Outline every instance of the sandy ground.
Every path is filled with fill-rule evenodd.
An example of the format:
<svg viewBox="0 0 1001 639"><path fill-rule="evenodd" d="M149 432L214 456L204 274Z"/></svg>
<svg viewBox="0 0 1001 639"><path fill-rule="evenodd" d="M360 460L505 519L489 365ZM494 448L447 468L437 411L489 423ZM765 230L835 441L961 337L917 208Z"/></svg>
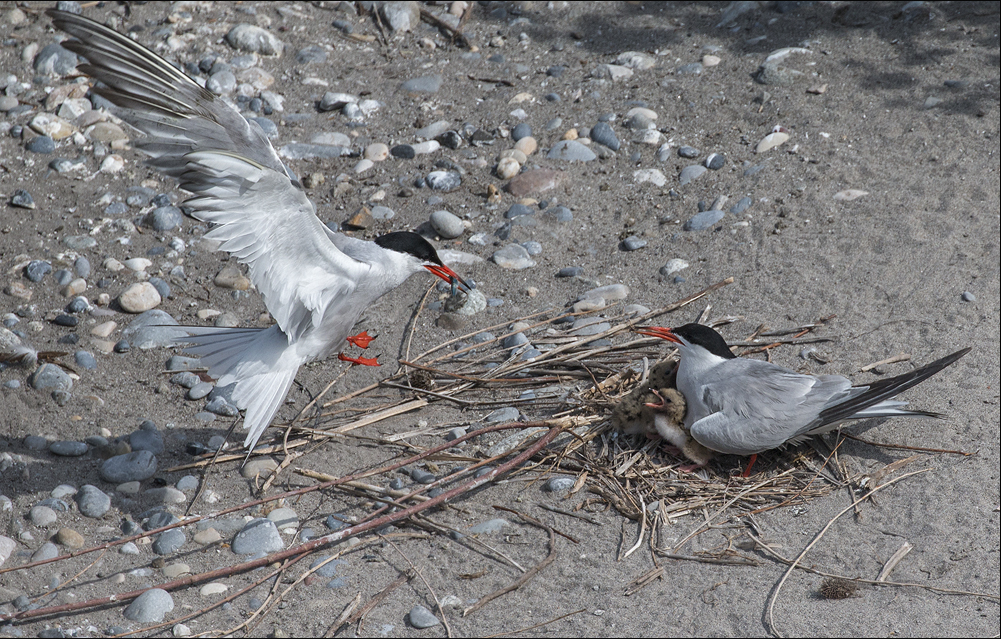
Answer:
<svg viewBox="0 0 1001 639"><path fill-rule="evenodd" d="M313 114L294 126L277 114L278 145L328 131L350 132L341 115L317 114L315 104L325 90L363 94L386 104L359 129L355 145L414 143L413 130L441 118L493 132L518 124L510 112L523 107L542 149L528 163L565 171L558 189L534 197L572 208L573 223L514 227L510 240L542 243L535 268L511 272L488 261L457 268L503 304L470 318L463 332L565 304L596 284L623 283L632 288L628 301L656 308L730 276L736 282L662 321L685 324L712 303L711 317L738 316L723 335L740 340L763 323L781 329L836 315L819 334L834 340L817 346L827 364L800 358L797 346L775 349L773 360L799 370L877 380L862 366L904 352L912 360L883 367L895 375L969 345L972 353L906 396L917 407L948 414L948 420L890 420L853 429L878 442L969 451L976 455L925 455L906 468L928 472L905 479L833 525L802 563L843 575L872 579L905 541L914 547L891 575L897 581L991 595L949 594L916 587L862 587L851 599L821 599L819 575L793 573L775 596L773 626L766 608L786 568L760 554L756 568L659 559L664 576L629 597L625 586L655 566L647 549L617 562L620 546L634 543L640 527L611 511L593 514L599 526L531 507L538 501L570 510L588 495L582 492L565 499L519 482L486 487L435 518L459 529L497 516L492 504L521 507L581 541L556 540L557 560L526 585L464 618L450 608L448 621L455 635L506 633L576 612L529 635L915 635L996 636L999 631L999 123L999 17L995 3L945 3L900 13L902 3L804 3L783 14L766 2L718 28L724 6L716 3L479 4L465 31L482 56L472 61L427 24L385 43L351 41L329 26L336 17L351 21L357 34L379 34L373 21L336 11L330 3L296 3L283 16L275 3L257 3L257 16L196 2L192 21L169 25L165 2L134 6L128 19L118 4L85 9L86 16L146 27L136 37L147 45L161 25L183 34L209 24L215 37L186 40L176 57L197 63L208 51L235 56L221 38L235 22L265 22L287 45L282 58L262 58L289 113ZM67 460L22 446L25 435L80 440L105 428L122 437L150 418L167 436L160 469L191 461L184 443L226 433L227 420L200 427L193 418L202 403L183 401L181 388L162 385L166 350L97 355L98 369L81 372L65 407L27 385L24 368L0 369L0 381L21 380L20 389L0 388L0 451L22 457L0 474L0 491L14 506L0 515L6 536L30 533L3 567L19 564L55 530L36 529L24 515L58 484L96 484L113 496L113 508L102 521L62 512L58 526L71 526L92 543L116 537L123 509L113 486L99 481L97 455ZM128 149L122 173L94 175L100 160L64 142L54 155L85 158L83 173L56 174L18 138L1 138L0 284L29 286L38 320L66 305L51 277L31 284L15 266L26 258L59 262L63 236L81 234L102 214L101 195L154 179L162 191L177 192ZM486 169L453 151L379 164L342 197L331 194L335 176L352 173L356 158L291 162L298 174L323 173L326 183L310 191L322 220L343 221L381 187L398 216L361 234L416 228L438 207L470 218L471 231L447 246L488 258L497 247L466 244L470 232L492 232L514 198L487 205L486 185L504 185L490 170L509 140L498 138L494 146L473 149ZM345 586L300 585L252 633L322 634L358 591L366 601L409 567L404 552L437 594L472 601L520 576L511 566L439 535L364 547L337 570ZM0 576L0 615L12 612L11 599L25 594L49 606L164 582L157 571L116 584L116 574L152 564L156 556L144 545L138 557L108 552L88 572L52 596L49 589L87 567L96 555ZM225 256L198 249L196 222L188 218L177 235L193 246L184 263L187 278L160 307L183 323L197 324L201 307L232 312L243 325L257 326L265 305L256 293L239 302L211 283ZM796 556L852 498L842 489L795 509L785 507L757 517L765 539L785 556ZM391 363L427 278L416 277L373 307L361 325L375 335L382 361ZM440 636L442 626L418 631L404 621L413 604L434 605L425 584L417 579L396 590L365 617L362 635ZM608 112L624 147L613 157L573 165L543 155L571 127L591 127ZM25 23L0 25L0 69L30 83L34 71L19 56L23 46L56 38L40 4L27 2ZM392 458L399 451L351 440L327 444L295 464L338 475ZM700 148L700 159L656 159L656 147L633 144L622 119L634 99L655 110L664 141ZM103 259L141 256L170 238L147 231L120 245L107 234L83 253L116 296L132 279L102 271ZM113 626L139 630L114 606L0 629L34 636L49 626L93 636ZM432 207L427 189L401 198L398 177L425 175L444 156L466 169L463 186ZM524 566L546 557L546 533L519 521L488 541ZM754 200L745 217L728 217L709 231L686 232L678 225L719 195ZM422 419L433 425L479 421L486 412L461 412L436 405L372 428L371 435L403 432ZM782 64L803 73L791 86L762 86L750 77L771 51L807 43L810 53L792 53ZM257 493L230 463L208 478L221 502L195 506L197 512L239 504ZM840 450L850 472L871 472L911 453L846 441ZM591 71L629 50L650 53L657 64L620 82L597 81ZM341 494L312 495L293 504L304 523L320 530L326 516L356 502ZM188 623L194 632L227 629L247 617L247 596ZM199 571L236 562L228 549L201 549L189 541L178 557ZM436 313L425 311L416 324L415 352L459 334L435 326ZM298 382L315 394L344 369L334 360L301 369ZM727 164L682 187L677 172L714 152L724 154ZM38 350L66 350L57 340L73 330L44 321L28 339ZM416 97L397 90L404 80L433 73L446 78L438 93ZM341 393L365 386L396 368L351 369L338 384ZM195 588L174 592L176 618L211 603ZM676 75L677 67L701 60L707 45L718 47L719 64L696 75ZM778 124L792 135L782 147L755 156L753 147ZM312 43L332 47L326 63L295 64L294 52ZM682 538L701 520L691 516L662 529L662 546ZM686 548L690 552L717 547L733 529L704 533ZM659 168L668 178L664 187L632 180L636 168ZM38 81L20 101L36 105L61 79ZM672 257L690 262L680 283L657 272ZM17 187L29 190L38 208L26 211L6 204ZM727 456L709 466L715 475L735 474L744 460ZM644 249L624 253L617 244L631 234L649 241ZM307 397L294 389L280 418L291 418ZM0 312L12 312L26 300L0 294ZM565 266L583 267L582 278L556 279L554 273ZM287 474L271 492L311 483ZM833 198L847 188L868 192L852 202ZM90 348L89 320L83 321L78 348ZM161 473L153 480L174 484L184 473ZM560 78L545 75L553 64L568 67ZM228 580L233 587L257 578L255 573ZM132 318L120 313L115 340ZM765 168L745 177L745 160ZM543 127L554 116L564 120L555 131ZM303 84L305 77L322 78L329 86ZM174 260L154 257L151 272ZM778 471L765 460L761 477ZM509 104L522 91L533 100ZM26 126L30 113L9 120ZM271 582L253 592L263 600Z"/></svg>

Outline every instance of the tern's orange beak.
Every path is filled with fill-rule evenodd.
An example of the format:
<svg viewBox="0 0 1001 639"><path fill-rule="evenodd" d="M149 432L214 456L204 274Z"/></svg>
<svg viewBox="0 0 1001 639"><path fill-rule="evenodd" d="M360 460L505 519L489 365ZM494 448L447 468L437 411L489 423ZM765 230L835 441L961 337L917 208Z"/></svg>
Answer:
<svg viewBox="0 0 1001 639"><path fill-rule="evenodd" d="M427 264L423 266L429 271L440 278L449 283L453 286L453 294L454 288L457 282L465 291L470 291L472 287L469 286L460 276L447 266L434 264Z"/></svg>
<svg viewBox="0 0 1001 639"><path fill-rule="evenodd" d="M636 333L648 336L655 337L677 344L682 344L682 340L673 333L671 328L653 326L655 327L642 327L634 330Z"/></svg>

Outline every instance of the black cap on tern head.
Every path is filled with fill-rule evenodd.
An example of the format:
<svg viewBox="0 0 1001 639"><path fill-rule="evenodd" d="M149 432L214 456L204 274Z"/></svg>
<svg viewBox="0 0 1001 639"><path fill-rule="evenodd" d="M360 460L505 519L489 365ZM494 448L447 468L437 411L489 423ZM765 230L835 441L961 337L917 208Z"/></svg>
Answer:
<svg viewBox="0 0 1001 639"><path fill-rule="evenodd" d="M412 255L424 262L428 262L439 265L444 265L436 251L429 242L417 233L406 231L398 231L381 235L374 240L376 244L383 248Z"/></svg>
<svg viewBox="0 0 1001 639"><path fill-rule="evenodd" d="M720 334L710 327L695 323L690 323L685 325L670 329L672 333L682 338L690 344L700 346L717 356L726 359L731 359L736 357L731 351L725 340Z"/></svg>

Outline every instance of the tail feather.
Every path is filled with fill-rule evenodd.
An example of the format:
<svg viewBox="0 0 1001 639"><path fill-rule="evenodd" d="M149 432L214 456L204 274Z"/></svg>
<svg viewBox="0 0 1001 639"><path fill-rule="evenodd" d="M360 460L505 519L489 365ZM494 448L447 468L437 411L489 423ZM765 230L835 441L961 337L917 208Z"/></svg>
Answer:
<svg viewBox="0 0 1001 639"><path fill-rule="evenodd" d="M847 400L821 411L818 417L819 427L857 418L890 416L938 416L927 412L899 410L906 402L892 402L886 401L916 385L952 364L969 352L972 348L965 348L920 368L904 374L883 380L858 388L861 392Z"/></svg>
<svg viewBox="0 0 1001 639"><path fill-rule="evenodd" d="M176 341L185 343L185 351L198 356L209 372L222 385L237 382L232 397L238 408L245 409L244 428L249 431L244 443L249 450L254 447L281 405L295 377L299 364L285 357L289 346L287 337L276 325L266 329L240 328L182 327L190 334Z"/></svg>

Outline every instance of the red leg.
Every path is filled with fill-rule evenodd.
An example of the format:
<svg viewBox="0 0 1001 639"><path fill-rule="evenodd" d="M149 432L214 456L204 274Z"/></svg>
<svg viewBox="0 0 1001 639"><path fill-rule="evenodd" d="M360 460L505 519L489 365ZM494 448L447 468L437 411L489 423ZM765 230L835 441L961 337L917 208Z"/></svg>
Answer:
<svg viewBox="0 0 1001 639"><path fill-rule="evenodd" d="M753 454L750 456L750 460L745 470L741 476L745 478L750 476L752 468L757 458L757 454Z"/></svg>
<svg viewBox="0 0 1001 639"><path fill-rule="evenodd" d="M377 358L352 358L342 353L338 355L338 359L342 361L346 361L355 364L369 366L379 366L379 363L377 362Z"/></svg>
<svg viewBox="0 0 1001 639"><path fill-rule="evenodd" d="M368 335L366 330L356 335L347 337L346 340L350 343L362 349L366 349L375 338Z"/></svg>

